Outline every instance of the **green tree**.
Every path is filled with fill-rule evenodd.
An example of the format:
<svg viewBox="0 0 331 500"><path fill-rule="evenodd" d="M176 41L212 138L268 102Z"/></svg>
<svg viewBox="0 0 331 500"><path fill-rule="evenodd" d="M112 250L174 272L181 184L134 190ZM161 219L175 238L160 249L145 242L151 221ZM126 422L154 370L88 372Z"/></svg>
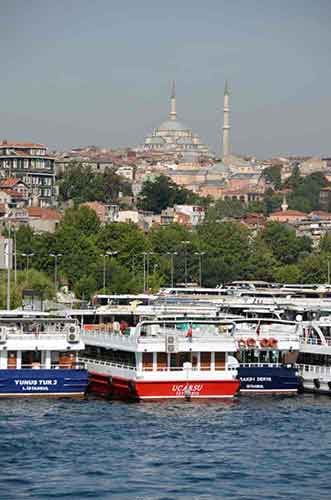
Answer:
<svg viewBox="0 0 331 500"><path fill-rule="evenodd" d="M278 283L290 283L294 284L301 283L302 276L301 273L300 267L296 264L289 264L281 266L275 271L275 278Z"/></svg>
<svg viewBox="0 0 331 500"><path fill-rule="evenodd" d="M312 247L312 242L310 238L305 236L303 237L297 237L294 229L288 227L288 226L275 222L269 222L261 233L261 238L279 262L283 264L289 264L297 262L299 257L302 252L310 252Z"/></svg>
<svg viewBox="0 0 331 500"><path fill-rule="evenodd" d="M247 209L242 202L236 199L226 199L224 200L220 199L215 202L214 206L210 207L207 212L206 220L214 220L226 218L230 217L233 218L241 218L246 213Z"/></svg>
<svg viewBox="0 0 331 500"><path fill-rule="evenodd" d="M154 180L148 180L144 182L139 196L138 205L139 208L146 211L150 211L154 213L159 213L164 209L168 207L172 207L176 204L196 203L200 201L200 198L191 191L176 185L171 179L164 175L160 175Z"/></svg>
<svg viewBox="0 0 331 500"><path fill-rule="evenodd" d="M91 167L86 167L78 162L73 162L66 170L59 183L59 189L60 197L63 201L72 200L77 204L89 201L97 201L109 203L118 201L120 191L125 195L132 195L131 187L127 180L117 174L111 169L106 169L104 173L97 173L93 171Z"/></svg>
<svg viewBox="0 0 331 500"><path fill-rule="evenodd" d="M282 184L281 179L281 170L282 166L280 165L274 165L264 169L262 174L266 181L270 183L274 188L274 189L278 190L280 189Z"/></svg>

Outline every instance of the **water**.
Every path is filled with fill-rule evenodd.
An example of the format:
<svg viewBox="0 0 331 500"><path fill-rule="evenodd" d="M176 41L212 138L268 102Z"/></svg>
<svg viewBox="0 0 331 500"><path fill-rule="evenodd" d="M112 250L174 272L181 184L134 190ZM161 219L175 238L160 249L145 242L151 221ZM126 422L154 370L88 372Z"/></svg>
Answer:
<svg viewBox="0 0 331 500"><path fill-rule="evenodd" d="M297 397L247 397L228 403L204 403L176 402L129 404L99 400L80 401L54 400L0 400L0 500L27 498L48 499L81 499L160 500L261 499L329 499L331 484L330 462L331 450L331 401L328 397L304 395Z"/></svg>

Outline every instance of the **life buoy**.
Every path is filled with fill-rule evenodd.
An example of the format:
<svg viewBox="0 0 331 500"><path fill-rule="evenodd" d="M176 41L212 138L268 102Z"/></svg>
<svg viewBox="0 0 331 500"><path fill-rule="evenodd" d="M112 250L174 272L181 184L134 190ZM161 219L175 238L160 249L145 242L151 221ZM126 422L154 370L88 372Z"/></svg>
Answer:
<svg viewBox="0 0 331 500"><path fill-rule="evenodd" d="M260 347L264 348L269 346L269 340L265 338L264 338L260 340Z"/></svg>
<svg viewBox="0 0 331 500"><path fill-rule="evenodd" d="M247 345L247 347L255 347L256 343L255 339L253 338L248 338L246 343Z"/></svg>
<svg viewBox="0 0 331 500"><path fill-rule="evenodd" d="M278 342L279 341L275 338L269 338L269 339L268 343L269 347L274 348L277 346Z"/></svg>
<svg viewBox="0 0 331 500"><path fill-rule="evenodd" d="M244 348L246 347L246 343L244 339L240 339L238 342L239 348Z"/></svg>

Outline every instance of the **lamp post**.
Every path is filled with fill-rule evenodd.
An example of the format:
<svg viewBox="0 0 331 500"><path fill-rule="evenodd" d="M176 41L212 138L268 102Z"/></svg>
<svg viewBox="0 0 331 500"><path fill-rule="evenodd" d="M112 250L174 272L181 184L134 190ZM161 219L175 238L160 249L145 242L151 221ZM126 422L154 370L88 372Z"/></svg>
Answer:
<svg viewBox="0 0 331 500"><path fill-rule="evenodd" d="M182 243L180 244L184 245L185 250L184 257L185 276L185 287L187 287L187 276L188 272L187 265L187 247L190 243L190 241L186 240L180 242Z"/></svg>
<svg viewBox="0 0 331 500"><path fill-rule="evenodd" d="M170 256L171 270L171 286L173 289L174 285L174 256L179 254L177 253L179 252L167 252L167 256L168 255Z"/></svg>
<svg viewBox="0 0 331 500"><path fill-rule="evenodd" d="M26 276L28 275L29 267L29 258L33 257L36 254L32 253L22 253L20 254L24 257L26 257Z"/></svg>
<svg viewBox="0 0 331 500"><path fill-rule="evenodd" d="M147 292L146 291L146 260L147 252L142 252L143 258L143 293Z"/></svg>
<svg viewBox="0 0 331 500"><path fill-rule="evenodd" d="M147 292L148 294L149 286L149 268L150 260L149 260L151 255L154 255L154 252L147 252L147 261L146 278L146 284Z"/></svg>
<svg viewBox="0 0 331 500"><path fill-rule="evenodd" d="M119 252L115 251L107 251L106 253L102 254L99 255L102 257L103 257L103 289L105 292L106 286L106 257L112 257L114 256Z"/></svg>
<svg viewBox="0 0 331 500"><path fill-rule="evenodd" d="M198 256L199 258L199 286L202 287L202 256L205 255L205 252L195 252L194 254Z"/></svg>
<svg viewBox="0 0 331 500"><path fill-rule="evenodd" d="M56 292L58 288L58 280L57 276L58 272L58 258L63 256L62 255L61 253L53 254L55 253L50 253L49 256L53 258L54 258L54 287Z"/></svg>

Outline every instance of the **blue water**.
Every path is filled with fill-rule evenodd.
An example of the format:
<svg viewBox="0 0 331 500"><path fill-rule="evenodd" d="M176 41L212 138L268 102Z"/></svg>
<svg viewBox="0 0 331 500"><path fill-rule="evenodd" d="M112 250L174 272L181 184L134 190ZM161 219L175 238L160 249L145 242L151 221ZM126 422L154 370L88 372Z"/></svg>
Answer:
<svg viewBox="0 0 331 500"><path fill-rule="evenodd" d="M0 500L26 498L49 499L86 499L156 500L263 499L331 499L331 401L328 397L304 395L297 397L243 397L231 403L206 403L176 402L129 404L99 400L80 401L22 400L0 400Z"/></svg>

